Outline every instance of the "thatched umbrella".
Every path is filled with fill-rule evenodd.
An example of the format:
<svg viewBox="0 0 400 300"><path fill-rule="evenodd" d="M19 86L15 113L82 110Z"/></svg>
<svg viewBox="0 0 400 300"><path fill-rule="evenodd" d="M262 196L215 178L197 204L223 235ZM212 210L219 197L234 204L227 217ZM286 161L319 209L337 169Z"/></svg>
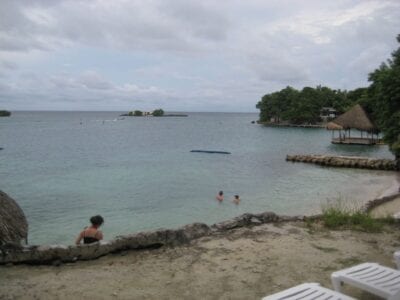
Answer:
<svg viewBox="0 0 400 300"><path fill-rule="evenodd" d="M361 131L376 132L377 128L372 122L363 108L358 104L351 109L345 113L333 120L331 126L327 126L327 129L334 130L338 130L357 129Z"/></svg>
<svg viewBox="0 0 400 300"><path fill-rule="evenodd" d="M329 130L343 130L343 127L333 122L329 122L326 127Z"/></svg>
<svg viewBox="0 0 400 300"><path fill-rule="evenodd" d="M9 243L13 243L20 244L23 239L27 240L28 230L28 224L25 216L22 210L16 202L4 192L0 191L0 246Z"/></svg>

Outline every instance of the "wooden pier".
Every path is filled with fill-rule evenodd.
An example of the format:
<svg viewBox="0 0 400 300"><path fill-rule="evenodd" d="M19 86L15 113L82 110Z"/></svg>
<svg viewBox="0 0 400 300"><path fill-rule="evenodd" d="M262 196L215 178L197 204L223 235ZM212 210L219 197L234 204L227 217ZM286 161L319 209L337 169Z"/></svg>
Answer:
<svg viewBox="0 0 400 300"><path fill-rule="evenodd" d="M334 144L338 144L357 145L384 145L384 143L381 138L375 139L368 138L354 137L348 137L344 138L333 138L331 142Z"/></svg>

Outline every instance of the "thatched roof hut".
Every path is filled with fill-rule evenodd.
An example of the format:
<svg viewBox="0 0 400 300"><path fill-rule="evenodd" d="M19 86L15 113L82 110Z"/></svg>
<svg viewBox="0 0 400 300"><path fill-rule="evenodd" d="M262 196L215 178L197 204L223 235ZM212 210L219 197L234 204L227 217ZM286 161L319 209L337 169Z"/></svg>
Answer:
<svg viewBox="0 0 400 300"><path fill-rule="evenodd" d="M20 244L21 240L27 239L28 231L28 224L25 216L22 210L16 202L4 192L0 191L0 245L8 243L16 243Z"/></svg>
<svg viewBox="0 0 400 300"><path fill-rule="evenodd" d="M376 132L377 128L370 119L364 109L358 104L351 109L345 113L341 115L335 119L327 125L327 129L332 130L340 130L357 129L361 131Z"/></svg>
<svg viewBox="0 0 400 300"><path fill-rule="evenodd" d="M382 142L379 136L379 131L372 121L371 121L366 112L358 103L351 109L338 117L331 122L327 124L327 129L332 131L332 143L337 144L347 144L370 145L379 144ZM356 129L361 133L361 137L351 136L351 129ZM339 131L339 137L335 138L334 131ZM366 136L362 134L366 131ZM342 130L344 131L342 135Z"/></svg>
<svg viewBox="0 0 400 300"><path fill-rule="evenodd" d="M343 130L343 127L342 126L337 124L333 122L329 122L326 127L329 130Z"/></svg>

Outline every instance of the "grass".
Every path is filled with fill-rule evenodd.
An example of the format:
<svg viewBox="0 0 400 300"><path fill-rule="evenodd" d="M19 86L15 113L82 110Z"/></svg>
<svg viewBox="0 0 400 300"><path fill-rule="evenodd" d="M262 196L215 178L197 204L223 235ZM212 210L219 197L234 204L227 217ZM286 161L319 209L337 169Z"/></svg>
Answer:
<svg viewBox="0 0 400 300"><path fill-rule="evenodd" d="M322 218L324 226L330 229L349 229L370 232L381 232L385 224L393 224L395 221L393 217L389 217L377 219L373 218L368 212L366 212L354 202L345 200L340 197L333 200L328 200L328 203L322 207Z"/></svg>

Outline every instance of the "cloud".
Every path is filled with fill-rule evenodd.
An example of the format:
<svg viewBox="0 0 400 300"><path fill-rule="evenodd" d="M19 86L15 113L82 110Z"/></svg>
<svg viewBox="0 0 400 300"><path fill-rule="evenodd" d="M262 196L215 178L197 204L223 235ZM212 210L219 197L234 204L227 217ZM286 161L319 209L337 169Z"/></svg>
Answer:
<svg viewBox="0 0 400 300"><path fill-rule="evenodd" d="M390 52L399 45L394 41L400 27L400 2L393 0L374 1L344 0L334 2L277 0L222 1L168 0L141 1L137 0L92 1L48 0L3 0L0 12L0 74L2 81L0 92L0 104L5 104L40 108L65 106L104 108L114 107L125 108L135 101L145 106L159 105L172 110L254 110L254 106L262 95L289 85L300 88L305 85L327 84L333 88L353 88L367 84L367 74L390 56Z"/></svg>
<svg viewBox="0 0 400 300"><path fill-rule="evenodd" d="M78 80L80 84L89 89L93 89L106 90L111 89L113 88L113 84L108 81L96 72L92 71L88 71L83 74L82 74Z"/></svg>

